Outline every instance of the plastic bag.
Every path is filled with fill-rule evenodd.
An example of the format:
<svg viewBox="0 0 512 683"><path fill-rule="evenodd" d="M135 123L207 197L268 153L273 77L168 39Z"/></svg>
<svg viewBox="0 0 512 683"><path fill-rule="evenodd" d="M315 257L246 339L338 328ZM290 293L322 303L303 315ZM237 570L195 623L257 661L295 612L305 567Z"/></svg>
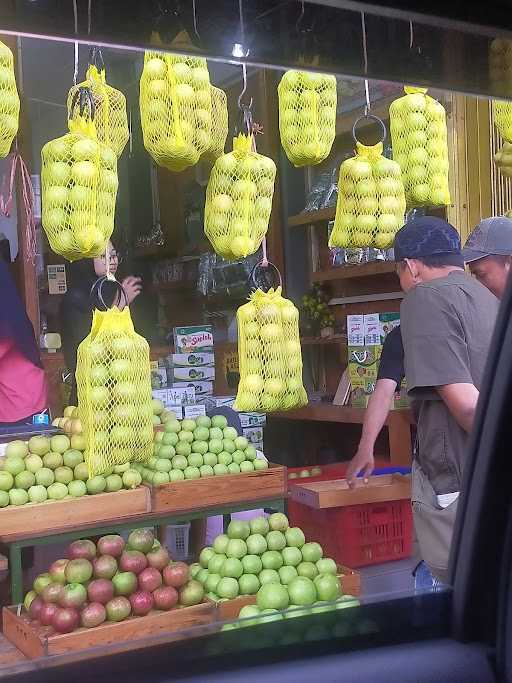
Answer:
<svg viewBox="0 0 512 683"><path fill-rule="evenodd" d="M396 162L382 156L383 143L369 147L357 142L355 156L344 161L340 167L338 194L334 227L329 239L329 247L356 248L375 246L380 249L389 248L393 243L395 233L404 225L405 199L400 167Z"/></svg>
<svg viewBox="0 0 512 683"><path fill-rule="evenodd" d="M228 260L246 257L258 250L267 232L272 206L276 168L273 160L252 150L253 137L242 134L233 140L233 151L218 158L211 172L207 187L205 211L205 233L217 254Z"/></svg>
<svg viewBox="0 0 512 683"><path fill-rule="evenodd" d="M20 103L16 85L13 56L12 52L4 43L0 42L0 158L6 157L9 153L11 148L12 142L18 131Z"/></svg>
<svg viewBox="0 0 512 683"><path fill-rule="evenodd" d="M507 101L502 101L492 100L492 113L495 126L500 134L506 142L512 142L512 103Z"/></svg>
<svg viewBox="0 0 512 683"><path fill-rule="evenodd" d="M94 123L91 119L78 114L74 119L69 120L69 133L45 144L41 152L42 165L41 176L42 223L52 250L71 261L87 257L97 257L104 253L114 228L114 218L118 183L116 154L110 147L98 141Z"/></svg>
<svg viewBox="0 0 512 683"><path fill-rule="evenodd" d="M156 163L173 171L180 171L195 164L203 154L210 149L212 142L212 101L210 80L206 60L202 58L180 56L155 52L146 52L140 84L140 107L144 146Z"/></svg>
<svg viewBox="0 0 512 683"><path fill-rule="evenodd" d="M78 393L78 408L86 440L85 456L90 476L101 474L111 467L132 461L146 461L153 455L153 438L151 376L148 343L144 338L135 333L128 306L121 311L115 307L106 311L94 310L91 332L78 347L76 376Z"/></svg>
<svg viewBox="0 0 512 683"><path fill-rule="evenodd" d="M68 94L68 110L72 109L71 105L80 87L86 87L90 89L93 97L95 112L94 120L96 128L98 140L113 149L117 156L120 157L129 138L129 132L126 107L126 99L123 93L106 83L105 69L99 70L95 65L91 64L86 72L86 80L82 83L71 88Z"/></svg>
<svg viewBox="0 0 512 683"><path fill-rule="evenodd" d="M281 143L290 162L297 167L321 163L330 153L336 132L337 90L335 76L291 70L284 74L278 86L279 108L279 124Z"/></svg>
<svg viewBox="0 0 512 683"><path fill-rule="evenodd" d="M302 406L307 403L307 396L302 381L302 361L298 322L299 314L293 303L281 296L281 286L275 290L271 289L266 293L259 289L252 294L248 303L240 307L237 312L240 381L234 408L240 411L258 411L269 412L289 409Z"/></svg>
<svg viewBox="0 0 512 683"><path fill-rule="evenodd" d="M428 90L421 88L405 87L406 96L392 101L389 109L391 134L394 160L398 162L401 167L406 199L408 207L425 206L444 206L450 204L450 195L448 181L448 172L449 168L447 138L446 115L444 107L437 101L425 94Z"/></svg>
<svg viewBox="0 0 512 683"><path fill-rule="evenodd" d="M219 157L224 154L226 141L228 133L228 117L227 98L226 94L222 89L211 86L212 116L211 126L212 132L211 144L209 149L204 153L203 158L207 160L215 161Z"/></svg>

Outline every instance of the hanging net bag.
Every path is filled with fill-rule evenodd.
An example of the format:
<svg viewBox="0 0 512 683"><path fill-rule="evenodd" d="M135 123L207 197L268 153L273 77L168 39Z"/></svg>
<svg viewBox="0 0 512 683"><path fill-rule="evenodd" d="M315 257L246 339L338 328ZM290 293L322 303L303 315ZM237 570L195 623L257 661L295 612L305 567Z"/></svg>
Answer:
<svg viewBox="0 0 512 683"><path fill-rule="evenodd" d="M279 124L281 143L290 162L297 167L321 163L330 153L336 134L337 89L335 76L291 70L284 74L278 86L279 108Z"/></svg>
<svg viewBox="0 0 512 683"><path fill-rule="evenodd" d="M121 311L115 306L105 311L94 310L91 332L78 347L76 376L78 393L78 408L86 440L85 457L91 477L102 474L111 467L133 461L147 461L153 453L152 397L149 346L144 338L135 333L128 306ZM103 278L97 293L101 301L101 287L108 278ZM119 296L124 296L123 290L119 284Z"/></svg>
<svg viewBox="0 0 512 683"><path fill-rule="evenodd" d="M9 153L11 148L12 142L18 131L20 103L19 97L16 85L13 56L12 52L4 43L0 42L0 158L6 157Z"/></svg>
<svg viewBox="0 0 512 683"><path fill-rule="evenodd" d="M505 177L510 178L512 177L512 143L505 142L501 148L495 153L494 158L496 165L500 171Z"/></svg>
<svg viewBox="0 0 512 683"><path fill-rule="evenodd" d="M237 313L240 380L234 408L240 411L258 411L269 412L300 407L307 404L307 396L302 381L302 360L299 333L299 313L293 303L281 296L281 286L265 292L258 288L250 297L249 302L238 309Z"/></svg>
<svg viewBox="0 0 512 683"><path fill-rule="evenodd" d="M228 260L232 260L245 257L256 252L267 232L272 206L276 168L273 160L256 152L252 135L240 133L233 141L233 151L218 158L211 172L207 188L205 210L205 233L216 253Z"/></svg>
<svg viewBox="0 0 512 683"><path fill-rule="evenodd" d="M226 94L222 89L211 86L212 115L211 126L211 141L210 148L203 154L202 159L214 162L219 157L224 154L225 146L228 133L228 117L227 98Z"/></svg>
<svg viewBox="0 0 512 683"><path fill-rule="evenodd" d="M42 224L53 251L71 261L88 257L97 257L104 253L114 228L114 217L118 183L116 155L112 149L98 140L93 119L94 107L90 91L86 88L80 88L72 105L69 122L69 133L45 144L41 153L42 166L41 173ZM77 115L73 113L79 100L81 109Z"/></svg>
<svg viewBox="0 0 512 683"><path fill-rule="evenodd" d="M448 159L446 112L441 104L426 94L427 90L423 88L405 87L406 95L393 101L390 106L390 127L394 159L401 167L406 199L408 208L427 206L445 206L450 204L448 177L449 164Z"/></svg>
<svg viewBox="0 0 512 683"><path fill-rule="evenodd" d="M507 142L512 142L512 102L504 101L492 100L492 114L494 123L502 138Z"/></svg>
<svg viewBox="0 0 512 683"><path fill-rule="evenodd" d="M340 167L335 222L329 241L329 247L360 248L372 246L381 249L392 247L395 234L404 224L405 198L400 167L396 162L383 157L383 143L386 133L384 123L376 117L368 115L354 122L353 134L356 144L356 155L344 161ZM356 126L363 118L371 118L380 123L382 128L382 141L373 146L366 146L356 140Z"/></svg>
<svg viewBox="0 0 512 683"><path fill-rule="evenodd" d="M98 140L114 150L119 159L129 138L129 131L126 106L126 99L123 93L107 84L104 64L100 51L94 48L91 54L91 63L88 68L84 82L71 88L68 94L68 110L72 109L71 105L80 87L86 87L90 89L95 107L95 115L94 119Z"/></svg>
<svg viewBox="0 0 512 683"><path fill-rule="evenodd" d="M146 52L140 84L140 107L144 146L156 163L173 171L180 171L195 164L203 154L209 150L212 144L212 101L210 80L206 60L202 58L180 56L155 52Z"/></svg>

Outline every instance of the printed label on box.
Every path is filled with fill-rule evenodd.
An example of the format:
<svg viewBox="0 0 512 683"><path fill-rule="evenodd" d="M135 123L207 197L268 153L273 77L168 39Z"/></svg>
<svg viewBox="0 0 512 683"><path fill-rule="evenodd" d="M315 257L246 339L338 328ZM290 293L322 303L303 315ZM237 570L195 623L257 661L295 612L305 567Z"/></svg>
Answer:
<svg viewBox="0 0 512 683"><path fill-rule="evenodd" d="M198 381L196 382L180 382L172 384L172 389L181 389L190 387L194 389L196 399L202 396L209 396L213 395L213 382L205 381Z"/></svg>
<svg viewBox="0 0 512 683"><path fill-rule="evenodd" d="M215 367L173 367L172 370L173 383L176 381L212 381L215 377Z"/></svg>
<svg viewBox="0 0 512 683"><path fill-rule="evenodd" d="M351 346L364 346L364 315L347 315L347 330L348 344Z"/></svg>
<svg viewBox="0 0 512 683"><path fill-rule="evenodd" d="M169 360L173 368L185 367L215 367L215 357L213 353L176 353L171 355Z"/></svg>
<svg viewBox="0 0 512 683"><path fill-rule="evenodd" d="M65 265L47 265L48 290L50 295L66 294L67 290L67 285Z"/></svg>
<svg viewBox="0 0 512 683"><path fill-rule="evenodd" d="M184 353L212 351L214 346L213 329L211 325L204 325L200 326L180 327L174 329L174 341L176 353Z"/></svg>
<svg viewBox="0 0 512 683"><path fill-rule="evenodd" d="M194 419L200 416L204 416L206 413L205 405L196 405L192 406L184 406L184 414L185 418L190 419Z"/></svg>
<svg viewBox="0 0 512 683"><path fill-rule="evenodd" d="M243 436L245 436L251 444L259 443L263 442L263 427L251 427L249 428L243 428L242 430Z"/></svg>
<svg viewBox="0 0 512 683"><path fill-rule="evenodd" d="M375 345L381 343L381 326L378 312L373 314L368 314L364 315L364 345Z"/></svg>
<svg viewBox="0 0 512 683"><path fill-rule="evenodd" d="M182 386L173 386L167 390L168 392L168 403L171 405L193 405L196 401L196 397L194 385L189 385L185 384Z"/></svg>
<svg viewBox="0 0 512 683"><path fill-rule="evenodd" d="M263 426L266 424L266 414L262 413L239 413L240 422L243 428Z"/></svg>
<svg viewBox="0 0 512 683"><path fill-rule="evenodd" d="M167 370L164 368L157 368L155 369L151 369L151 383L152 389L162 389L168 385L167 377Z"/></svg>
<svg viewBox="0 0 512 683"><path fill-rule="evenodd" d="M174 413L176 415L176 419L181 420L183 419L183 413L184 409L183 406L179 405L173 405L175 406L170 406L166 407L167 410Z"/></svg>

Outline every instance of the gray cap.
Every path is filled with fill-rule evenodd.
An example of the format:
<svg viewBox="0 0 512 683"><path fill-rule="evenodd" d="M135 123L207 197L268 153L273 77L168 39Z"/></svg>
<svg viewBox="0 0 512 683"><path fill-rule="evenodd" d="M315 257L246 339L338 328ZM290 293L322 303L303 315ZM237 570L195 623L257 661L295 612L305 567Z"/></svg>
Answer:
<svg viewBox="0 0 512 683"><path fill-rule="evenodd" d="M472 232L469 236L462 251L463 257L466 264L491 255L495 255L512 256L512 219L504 216L497 216L488 218L481 221Z"/></svg>

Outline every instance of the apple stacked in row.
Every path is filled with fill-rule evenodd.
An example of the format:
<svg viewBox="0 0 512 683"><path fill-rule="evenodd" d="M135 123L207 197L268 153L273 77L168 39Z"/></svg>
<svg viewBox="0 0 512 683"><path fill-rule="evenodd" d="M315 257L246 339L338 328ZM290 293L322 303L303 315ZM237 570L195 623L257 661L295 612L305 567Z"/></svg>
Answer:
<svg viewBox="0 0 512 683"><path fill-rule="evenodd" d="M24 606L33 620L44 626L51 626L56 632L67 633L80 627L93 628L105 622L120 622L131 616L144 616L155 610L166 611L178 606L192 606L203 601L204 591L200 583L189 578L189 566L181 562L172 562L166 549L158 543L149 529L140 529L130 532L127 545L120 535L108 535L100 538L96 544L89 540L73 541L68 550L68 558L56 560L50 567L48 572L40 575L35 579L32 590L25 596Z"/></svg>
<svg viewBox="0 0 512 683"><path fill-rule="evenodd" d="M63 435L57 435L50 438L42 436L33 436L27 443L18 440L10 442L6 447L5 458L0 461L0 507L23 505L29 503L40 503L79 497L89 494L118 491L124 488L134 488L142 483L141 475L127 465L112 468L102 476L90 477L87 465L84 461L85 438L81 435L76 433L70 437Z"/></svg>
<svg viewBox="0 0 512 683"><path fill-rule="evenodd" d="M266 469L268 465L267 461L258 459L255 449L244 436L239 436L235 428L228 426L225 416L217 415L210 418L204 415L194 419L179 420L170 418L164 423L164 431L157 432L155 436L154 455L147 463L132 463L132 467L140 472L145 482L154 485L159 485L186 479L252 472L256 470Z"/></svg>
<svg viewBox="0 0 512 683"><path fill-rule="evenodd" d="M297 579L304 578L312 582L319 577L330 576L324 583L338 586L337 592L322 590L318 599L335 599L339 593L336 564L334 560L323 557L322 547L316 541L307 543L301 529L289 527L288 518L282 513L274 513L267 518L263 516L255 518L249 522L237 520L231 520L226 533L217 536L212 547L205 547L200 554L199 562L191 566L191 575L205 586L208 597L215 601L235 598L239 595L255 595L268 584L288 585Z"/></svg>

